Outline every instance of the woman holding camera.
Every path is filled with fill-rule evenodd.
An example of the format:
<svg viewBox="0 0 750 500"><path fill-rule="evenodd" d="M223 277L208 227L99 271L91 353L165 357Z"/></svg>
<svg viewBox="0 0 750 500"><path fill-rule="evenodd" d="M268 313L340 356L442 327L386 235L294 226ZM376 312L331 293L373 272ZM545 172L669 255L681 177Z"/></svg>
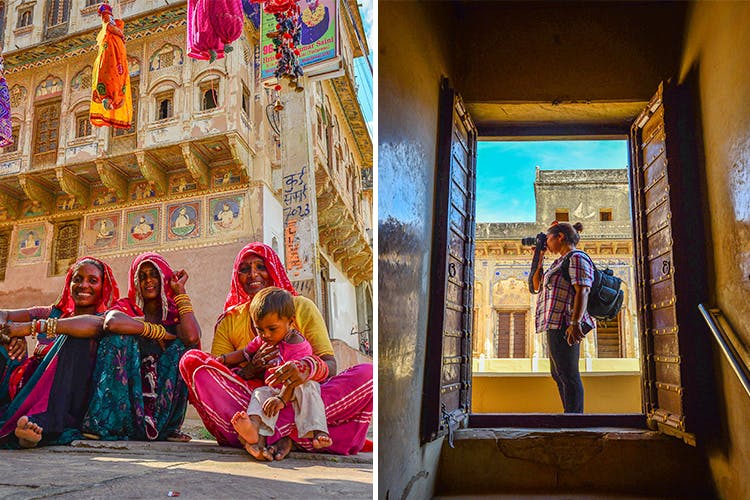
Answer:
<svg viewBox="0 0 750 500"><path fill-rule="evenodd" d="M573 225L565 222L554 222L546 232L546 249L542 250L538 266L532 277L534 292L539 293L536 310L536 333L546 332L549 351L551 374L557 384L565 413L583 413L584 392L579 370L580 342L595 325L594 321L587 312L588 294L594 278L594 267L590 258L583 252L575 252L583 227L580 222ZM543 256L547 250L560 256L552 264L547 271L543 270ZM564 274L563 270L565 261L569 262L569 280Z"/></svg>

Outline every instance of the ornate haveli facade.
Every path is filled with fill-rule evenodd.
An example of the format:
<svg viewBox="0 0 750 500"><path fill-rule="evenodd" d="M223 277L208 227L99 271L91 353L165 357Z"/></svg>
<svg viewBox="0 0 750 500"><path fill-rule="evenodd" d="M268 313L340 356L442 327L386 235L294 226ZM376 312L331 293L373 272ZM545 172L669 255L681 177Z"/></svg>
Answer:
<svg viewBox="0 0 750 500"><path fill-rule="evenodd" d="M582 348L583 368L588 371L597 370L597 360L608 358L626 358L631 369L638 370L638 341L633 280L633 249L627 171L623 169L611 170L541 170L537 168L535 183L536 223L478 223L476 229L476 251L473 347L476 371L542 371L539 361L547 357L545 336L535 333L536 295L529 293L528 280L533 248L521 246L521 239L545 231L553 220L581 222L584 228L578 248L588 253L600 268L610 267L623 281L625 298L622 310L614 322L599 323L598 327L587 336ZM545 256L545 269L558 256Z"/></svg>
<svg viewBox="0 0 750 500"><path fill-rule="evenodd" d="M10 89L14 144L0 152L0 305L7 308L53 303L62 286L64 272L72 261L85 254L100 256L112 265L124 293L129 262L141 251L159 251L174 267L188 270L188 284L203 331L203 348L211 346L214 320L221 311L228 290L234 256L249 241L264 241L279 252L298 291L316 300L326 319L332 337L358 348L366 340L351 333L368 332L372 321L372 143L357 101L352 59L368 51L356 2L345 0L340 8L338 69L316 79L303 78L304 92L297 93L285 88L279 94L260 80L260 36L257 24L246 18L243 36L233 44L234 50L215 62L195 60L186 56L186 2L120 0L114 3L114 17L123 17L134 106L133 126L127 130L91 127L88 117L96 37L101 24L95 1L42 0L7 3L2 8L5 75Z"/></svg>

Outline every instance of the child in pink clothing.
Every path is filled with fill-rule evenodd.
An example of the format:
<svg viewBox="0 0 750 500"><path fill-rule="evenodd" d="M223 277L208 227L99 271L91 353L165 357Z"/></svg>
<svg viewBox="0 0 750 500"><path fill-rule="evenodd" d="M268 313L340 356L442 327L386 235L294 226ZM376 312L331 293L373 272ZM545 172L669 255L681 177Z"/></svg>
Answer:
<svg viewBox="0 0 750 500"><path fill-rule="evenodd" d="M295 423L299 437L311 437L315 448L323 448L331 445L332 441L328 433L325 409L320 393L320 384L310 379L295 387L290 385L276 386L271 385L274 379L272 375L288 361L304 362L304 358L313 355L312 345L292 325L294 318L294 304L292 295L285 290L274 287L267 287L256 294L252 301L249 310L254 327L258 335L241 351L246 359L250 360L257 351L266 345L272 345L278 349L278 356L274 366L266 370L265 376L266 386L260 387L254 391L247 410L235 413L231 421L249 453L254 456L263 452L261 441L263 436L272 436L280 410L291 403L295 411Z"/></svg>

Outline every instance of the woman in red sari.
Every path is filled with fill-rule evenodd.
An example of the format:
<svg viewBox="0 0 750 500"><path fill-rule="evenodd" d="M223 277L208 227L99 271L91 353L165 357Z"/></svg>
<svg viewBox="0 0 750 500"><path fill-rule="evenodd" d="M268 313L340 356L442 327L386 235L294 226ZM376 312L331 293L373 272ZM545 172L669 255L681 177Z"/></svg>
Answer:
<svg viewBox="0 0 750 500"><path fill-rule="evenodd" d="M91 390L91 375L104 320L103 314L119 297L119 290L109 266L94 257L83 257L71 266L66 276L64 289L58 301L52 306L0 311L0 328L13 338L13 344L8 345L9 368L15 366L10 375L10 387L4 397L13 397L0 416L0 445L32 447L38 444L66 444L79 437L79 428L86 410ZM26 351L24 337L36 335L38 343L33 356L17 366L13 365Z"/></svg>
<svg viewBox="0 0 750 500"><path fill-rule="evenodd" d="M294 295L296 314L294 325L311 344L316 358L328 365L330 378L321 385L321 396L325 405L329 431L334 444L323 451L342 455L355 454L362 450L372 417L373 393L372 364L357 365L337 375L335 359L323 318L314 303L296 293L279 258L271 248L261 243L250 243L243 248L235 259L233 277L224 312L218 319L211 354L196 350L189 351L180 361L180 371L188 386L190 402L195 406L206 427L221 445L242 447L237 434L231 423L231 418L236 412L245 410L255 388L263 384L262 375L276 358L277 353L273 348L259 350L243 367L232 370L224 364L226 354L244 347L255 336L248 313L249 303L258 291L269 286L283 288ZM290 452L293 442L307 450L313 450L312 440L298 438L294 421L294 412L290 406L281 411L277 422L276 433L267 440L268 448L253 456L261 460L281 460ZM278 368L275 383L298 385L306 381L310 373L302 372L291 362Z"/></svg>

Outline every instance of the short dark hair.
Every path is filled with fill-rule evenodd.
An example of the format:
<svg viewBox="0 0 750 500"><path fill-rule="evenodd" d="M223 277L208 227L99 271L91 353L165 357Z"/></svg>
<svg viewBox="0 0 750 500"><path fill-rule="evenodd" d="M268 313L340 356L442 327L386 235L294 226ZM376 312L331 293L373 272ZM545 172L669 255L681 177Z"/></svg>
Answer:
<svg viewBox="0 0 750 500"><path fill-rule="evenodd" d="M551 225L547 231L548 234L563 234L567 242L577 246L580 240L580 233L583 229L583 226L581 222L576 222L574 225L567 222L556 222Z"/></svg>
<svg viewBox="0 0 750 500"><path fill-rule="evenodd" d="M293 297L291 293L283 289L275 287L267 287L257 292L251 302L249 308L249 312L252 322L256 323L269 314L276 313L281 318L293 319L295 315L295 309Z"/></svg>

